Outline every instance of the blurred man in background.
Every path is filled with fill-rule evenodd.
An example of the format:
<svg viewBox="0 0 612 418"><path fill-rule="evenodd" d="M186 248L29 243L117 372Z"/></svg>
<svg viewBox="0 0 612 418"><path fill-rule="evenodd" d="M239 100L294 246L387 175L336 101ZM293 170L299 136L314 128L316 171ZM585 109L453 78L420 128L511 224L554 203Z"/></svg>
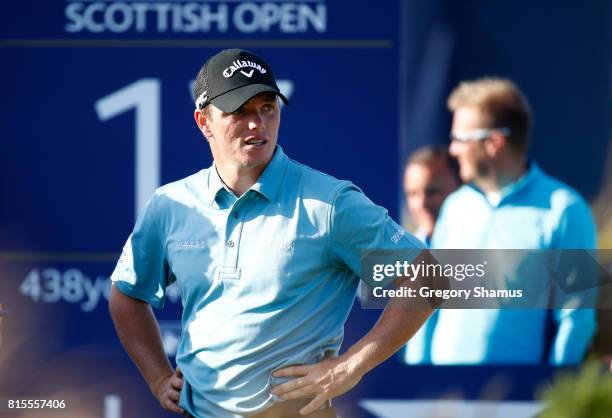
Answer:
<svg viewBox="0 0 612 418"><path fill-rule="evenodd" d="M525 97L511 81L505 79L488 78L461 83L448 98L448 107L453 114L450 153L458 159L461 178L466 184L449 196L442 208L432 239L433 249L523 249L538 250L561 249L594 249L596 245L595 225L588 205L578 193L563 183L545 174L528 156L528 140L531 127L531 109ZM545 361L555 365L578 363L583 357L596 328L594 309L515 310L505 309L472 310L440 310L433 336L431 357L434 364L539 363ZM510 280L526 287L532 278L520 273L521 265L517 265ZM565 307L564 294L550 292L548 306ZM547 346L547 326L553 323L552 342Z"/></svg>
<svg viewBox="0 0 612 418"><path fill-rule="evenodd" d="M457 163L455 159L450 156L446 147L438 146L425 146L412 153L409 157L405 168L403 181L406 203L410 216L416 227L414 235L429 247L437 218L444 199L460 186Z"/></svg>
<svg viewBox="0 0 612 418"><path fill-rule="evenodd" d="M430 246L435 224L441 207L446 197L460 186L460 181L457 162L449 153L447 147L436 145L426 145L413 152L409 157L405 166L403 183L406 205L411 219L414 223L416 228L414 235L428 247ZM436 311L411 339L403 352L405 362L409 364L431 364L430 347L431 337L437 318Z"/></svg>

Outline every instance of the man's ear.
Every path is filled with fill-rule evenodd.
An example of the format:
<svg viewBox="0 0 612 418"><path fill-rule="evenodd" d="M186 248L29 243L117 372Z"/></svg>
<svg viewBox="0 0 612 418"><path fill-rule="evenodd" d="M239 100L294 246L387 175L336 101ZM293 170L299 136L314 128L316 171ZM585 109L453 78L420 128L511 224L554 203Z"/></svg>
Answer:
<svg viewBox="0 0 612 418"><path fill-rule="evenodd" d="M500 132L494 131L486 142L485 141L485 146L490 155L496 155L503 149L507 146L507 138Z"/></svg>
<svg viewBox="0 0 612 418"><path fill-rule="evenodd" d="M212 137L212 132L210 128L210 124L208 118L205 114L206 113L195 108L194 114L194 118L197 125L199 129L206 137L208 139Z"/></svg>

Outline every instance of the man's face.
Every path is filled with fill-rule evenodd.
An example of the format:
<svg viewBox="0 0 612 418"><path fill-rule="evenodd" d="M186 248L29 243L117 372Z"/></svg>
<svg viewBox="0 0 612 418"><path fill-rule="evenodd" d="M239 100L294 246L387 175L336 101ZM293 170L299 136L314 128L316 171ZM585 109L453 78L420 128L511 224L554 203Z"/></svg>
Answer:
<svg viewBox="0 0 612 418"><path fill-rule="evenodd" d="M271 159L275 149L280 121L280 110L276 96L272 93L261 93L251 98L234 113L225 113L211 104L202 130L208 139L215 162L221 167L234 168L238 169L264 167Z"/></svg>
<svg viewBox="0 0 612 418"><path fill-rule="evenodd" d="M472 181L487 174L489 170L490 157L487 155L484 144L486 140L462 142L456 140L452 141L448 152L457 159L460 169L460 176L462 180L467 183ZM451 132L460 132L471 131L485 127L481 113L477 108L471 107L460 107L454 112L453 116Z"/></svg>
<svg viewBox="0 0 612 418"><path fill-rule="evenodd" d="M429 237L432 234L440 209L445 198L460 185L446 163L440 159L436 159L426 163L409 164L406 169L404 175L404 190L409 211L412 218L418 227L424 230Z"/></svg>

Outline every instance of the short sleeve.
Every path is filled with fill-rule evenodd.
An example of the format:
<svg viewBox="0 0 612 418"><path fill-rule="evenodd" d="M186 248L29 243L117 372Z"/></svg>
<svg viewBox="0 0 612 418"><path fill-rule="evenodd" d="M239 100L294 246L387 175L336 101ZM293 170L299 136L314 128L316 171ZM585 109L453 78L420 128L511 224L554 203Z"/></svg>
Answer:
<svg viewBox="0 0 612 418"><path fill-rule="evenodd" d="M407 232L390 217L386 209L375 204L365 196L359 188L350 183L346 183L338 191L333 201L330 216L330 223L331 251L334 262L345 266L361 277L361 258L363 254L380 250L401 251L408 250L414 259L425 246L415 237ZM374 281L369 283L367 275L364 279L370 285L375 285Z"/></svg>
<svg viewBox="0 0 612 418"><path fill-rule="evenodd" d="M111 277L112 282L120 291L128 296L144 301L158 308L162 308L166 287L170 284L169 269L165 254L164 244L159 227L159 210L154 196L146 205L124 247L121 255Z"/></svg>

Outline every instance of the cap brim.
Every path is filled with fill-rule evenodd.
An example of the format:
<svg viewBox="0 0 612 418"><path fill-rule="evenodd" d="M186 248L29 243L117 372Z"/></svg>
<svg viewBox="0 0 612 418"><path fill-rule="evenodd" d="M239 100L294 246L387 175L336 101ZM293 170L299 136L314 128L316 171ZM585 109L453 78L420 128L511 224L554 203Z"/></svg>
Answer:
<svg viewBox="0 0 612 418"><path fill-rule="evenodd" d="M210 102L225 113L231 113L235 111L243 105L247 101L258 94L266 92L272 92L279 96L287 106L289 103L286 97L278 90L271 86L264 84L251 84L232 90L210 100Z"/></svg>

